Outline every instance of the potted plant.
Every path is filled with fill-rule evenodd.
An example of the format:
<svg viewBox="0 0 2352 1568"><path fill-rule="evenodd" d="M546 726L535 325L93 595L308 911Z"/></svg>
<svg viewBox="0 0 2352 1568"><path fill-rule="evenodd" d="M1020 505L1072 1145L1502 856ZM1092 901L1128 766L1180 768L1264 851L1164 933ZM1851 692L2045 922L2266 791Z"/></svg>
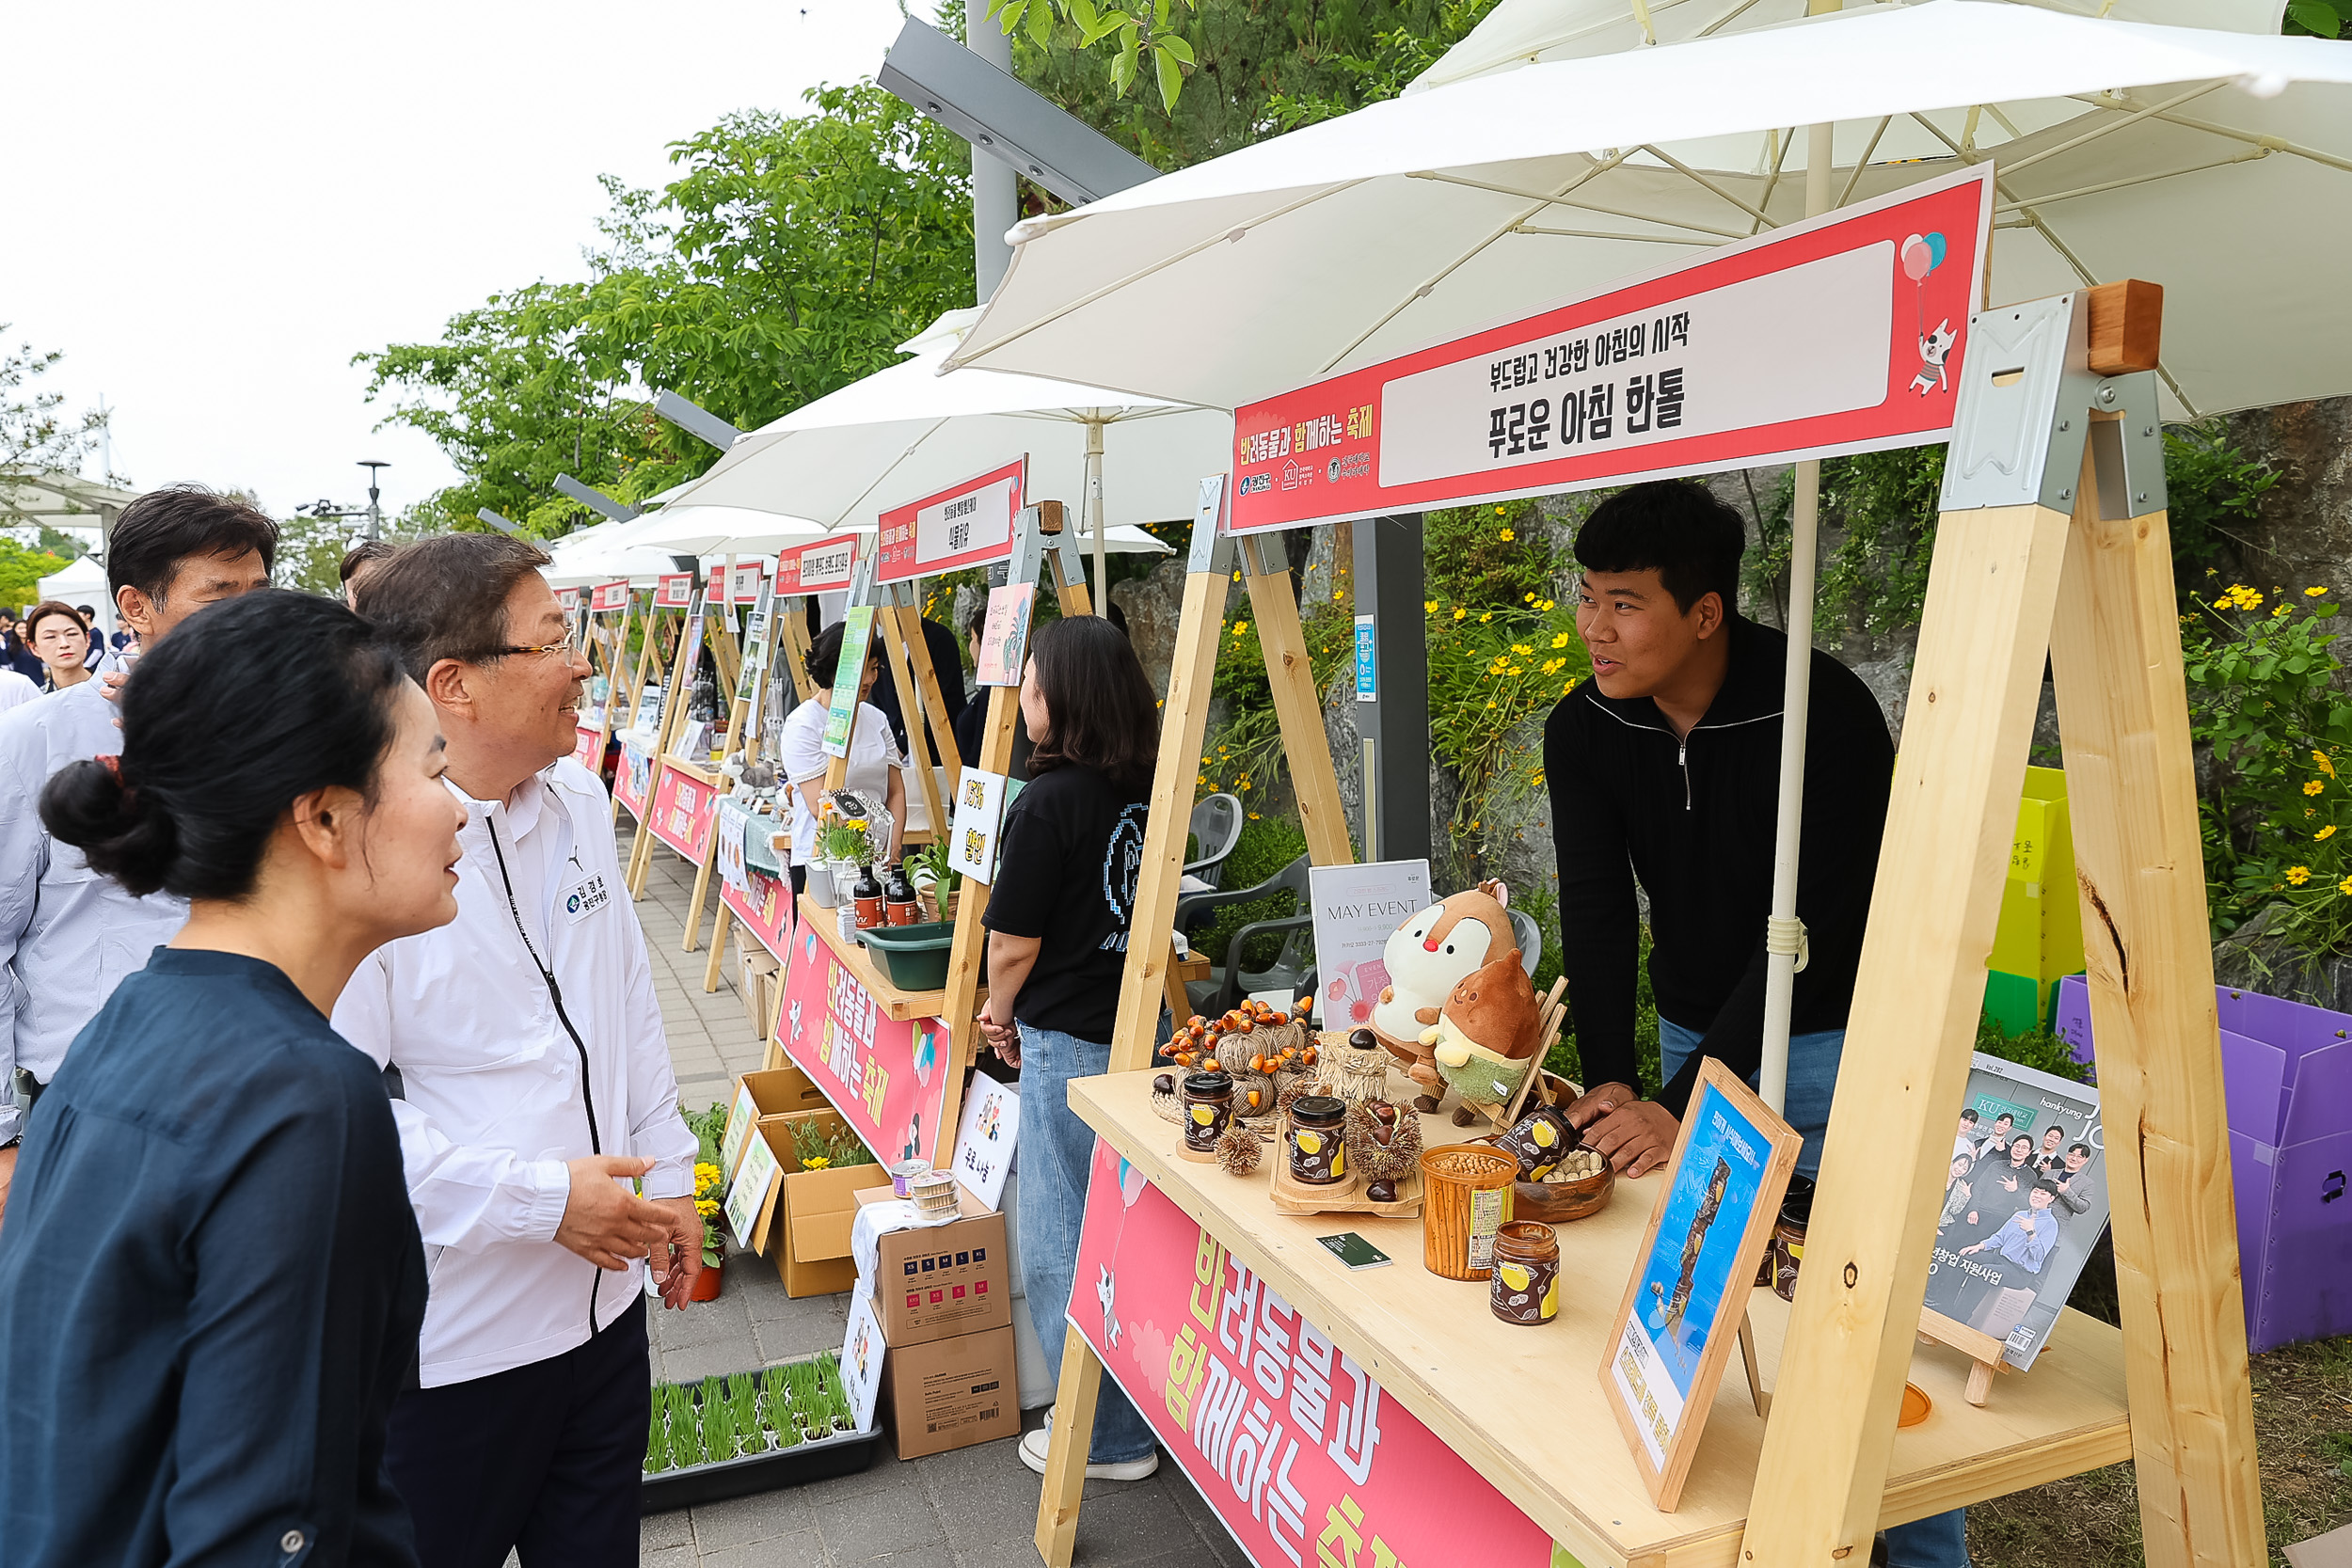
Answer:
<svg viewBox="0 0 2352 1568"><path fill-rule="evenodd" d="M728 1115L725 1105L715 1102L700 1114L681 1110L681 1116L696 1137L698 1148L693 1169L695 1208L703 1225L703 1270L690 1299L699 1303L718 1298L723 1287L726 1228L723 1209L724 1180L719 1150Z"/></svg>
<svg viewBox="0 0 2352 1568"><path fill-rule="evenodd" d="M805 869L807 891L822 908L834 909L843 902L844 886L835 879L834 867L844 863L854 863L854 858L863 848L866 838L861 826L839 818L829 801L820 805L816 856Z"/></svg>
<svg viewBox="0 0 2352 1568"><path fill-rule="evenodd" d="M920 896L925 921L955 920L960 895L961 875L951 867L948 842L942 837L906 857L907 870Z"/></svg>

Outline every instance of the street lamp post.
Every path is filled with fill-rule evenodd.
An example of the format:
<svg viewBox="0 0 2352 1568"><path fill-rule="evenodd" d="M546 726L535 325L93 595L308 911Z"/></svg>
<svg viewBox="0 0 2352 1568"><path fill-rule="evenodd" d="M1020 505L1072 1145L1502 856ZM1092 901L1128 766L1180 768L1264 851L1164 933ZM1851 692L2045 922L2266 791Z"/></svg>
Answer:
<svg viewBox="0 0 2352 1568"><path fill-rule="evenodd" d="M379 471L382 467L390 466L388 462L379 460L358 460L357 465L370 469L368 492L369 503L366 515L366 540L373 542L380 539L382 515L380 506Z"/></svg>

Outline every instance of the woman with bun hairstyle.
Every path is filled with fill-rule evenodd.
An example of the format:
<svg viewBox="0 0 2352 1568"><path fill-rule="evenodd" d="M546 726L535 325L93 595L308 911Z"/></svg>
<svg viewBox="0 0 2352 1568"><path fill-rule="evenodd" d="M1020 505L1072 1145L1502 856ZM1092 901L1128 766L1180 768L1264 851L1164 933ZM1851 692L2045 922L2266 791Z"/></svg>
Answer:
<svg viewBox="0 0 2352 1568"><path fill-rule="evenodd" d="M413 1373L427 1276L385 1085L373 1063L330 1030L326 1015L357 965L379 944L452 920L461 810L439 781L442 746L430 705L365 621L324 598L263 592L200 610L144 659L121 690L121 755L72 763L48 780L40 805L48 831L135 896L162 889L190 900L186 926L113 991L33 1108L0 1234L0 1538L12 1566L214 1562L415 1565L411 1526L383 1465L387 1412Z"/></svg>

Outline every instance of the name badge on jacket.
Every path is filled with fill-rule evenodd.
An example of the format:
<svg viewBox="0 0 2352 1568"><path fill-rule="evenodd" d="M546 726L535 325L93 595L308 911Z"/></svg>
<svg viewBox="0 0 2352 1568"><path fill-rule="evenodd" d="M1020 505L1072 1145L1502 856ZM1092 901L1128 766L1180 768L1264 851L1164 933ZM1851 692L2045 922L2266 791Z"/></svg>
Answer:
<svg viewBox="0 0 2352 1568"><path fill-rule="evenodd" d="M569 923L575 925L605 907L611 900L610 888L603 874L592 872L564 892L562 906Z"/></svg>

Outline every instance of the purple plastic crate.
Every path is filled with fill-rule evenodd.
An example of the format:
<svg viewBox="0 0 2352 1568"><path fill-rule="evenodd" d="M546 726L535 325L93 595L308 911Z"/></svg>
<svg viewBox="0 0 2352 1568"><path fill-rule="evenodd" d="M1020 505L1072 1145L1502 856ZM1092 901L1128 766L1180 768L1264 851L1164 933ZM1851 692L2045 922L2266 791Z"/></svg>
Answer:
<svg viewBox="0 0 2352 1568"><path fill-rule="evenodd" d="M2352 1199L2345 1192L2352 1167L2352 1016L2242 990L2216 988L2249 1348L2257 1353L2311 1338L2352 1333ZM2076 1060L2090 1061L2091 1037L2086 983L2079 974L2060 981L2056 1031L2074 1044Z"/></svg>

